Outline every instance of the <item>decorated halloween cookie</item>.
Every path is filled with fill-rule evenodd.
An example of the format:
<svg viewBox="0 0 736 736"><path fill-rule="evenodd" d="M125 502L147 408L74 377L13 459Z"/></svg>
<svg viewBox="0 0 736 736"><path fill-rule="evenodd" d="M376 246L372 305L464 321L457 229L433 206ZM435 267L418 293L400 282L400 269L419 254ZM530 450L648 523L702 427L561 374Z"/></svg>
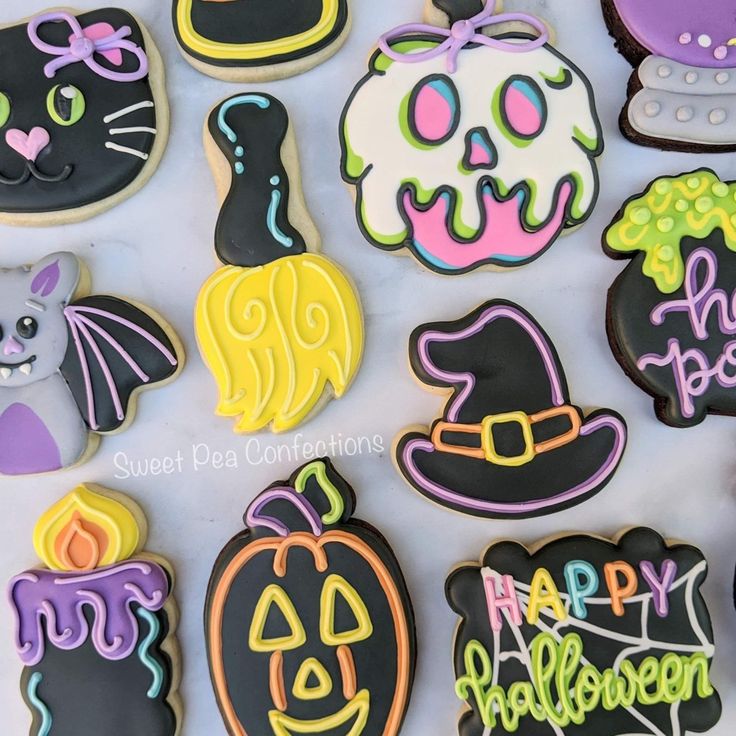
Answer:
<svg viewBox="0 0 736 736"><path fill-rule="evenodd" d="M296 146L287 111L280 101L266 94L250 93L233 96L213 108L205 127L205 144L222 205L215 232L215 247L218 258L227 265L214 273L202 287L197 301L195 323L199 348L217 383L220 395L217 414L236 418L235 431L245 433L270 427L274 433L292 429L317 412L329 398L343 396L359 369L363 348L363 319L360 305L355 289L340 268L319 253L319 235L307 211L301 189Z"/></svg>
<svg viewBox="0 0 736 736"><path fill-rule="evenodd" d="M442 274L459 274L484 266L505 268L525 265L545 252L565 229L581 224L590 215L598 196L597 156L602 153L603 139L590 84L579 69L549 44L547 27L536 17L516 13L494 14L496 2L435 0L429 18L453 21L450 29L421 24L404 25L382 36L369 62L369 71L350 96L341 118L342 176L355 189L357 222L371 244L388 251L408 250L426 267ZM521 23L524 30L508 30L508 23Z"/></svg>
<svg viewBox="0 0 736 736"><path fill-rule="evenodd" d="M173 0L173 19L176 36L184 57L198 70L213 77L234 82L261 82L293 76L311 69L334 55L347 39L351 27L350 0L301 0L297 4L291 0Z"/></svg>
<svg viewBox="0 0 736 736"><path fill-rule="evenodd" d="M420 325L410 336L409 357L413 372L424 385L450 395L440 418L429 427L409 428L398 437L394 447L395 464L406 481L426 498L450 509L477 516L496 518L524 518L552 513L579 504L602 490L616 471L626 446L627 432L623 418L606 408L585 415L571 400L562 364L552 342L530 314L513 303L494 299L456 321Z"/></svg>
<svg viewBox="0 0 736 736"><path fill-rule="evenodd" d="M461 618L453 647L457 695L467 706L460 719L459 736L518 734L533 736L673 736L705 732L719 721L722 705L709 676L715 649L709 614L699 589L707 574L707 562L698 548L665 540L649 528L635 528L611 541L583 534L559 538L530 550L515 542L499 542L488 548L478 563L459 567L447 578L446 593L450 606Z"/></svg>
<svg viewBox="0 0 736 736"><path fill-rule="evenodd" d="M619 51L635 69L628 86L627 101L620 118L620 126L624 135L635 143L667 150L713 152L736 150L736 47L736 18L732 4L726 0L646 0L602 0L604 16Z"/></svg>
<svg viewBox="0 0 736 736"><path fill-rule="evenodd" d="M142 552L148 526L141 510L130 499L98 487L81 485L48 510L37 522L32 541L43 565L13 577L7 591L15 622L15 645L24 666L21 681L22 695L32 715L31 736L132 736L174 736L180 732L181 708L177 692L180 676L179 652L175 637L178 615L173 596L173 574L167 562Z"/></svg>
<svg viewBox="0 0 736 736"><path fill-rule="evenodd" d="M244 516L247 530L238 534L225 547L216 562L208 589L205 622L211 678L228 733L234 736L249 734L349 734L353 736L396 736L400 730L412 688L416 645L412 607L399 565L383 537L368 524L353 518L355 494L326 458L300 467L288 481L275 483L254 499Z"/></svg>
<svg viewBox="0 0 736 736"><path fill-rule="evenodd" d="M690 427L702 422L708 413L736 415L736 379L733 368L736 364L736 300L736 183L721 181L712 170L702 169L691 173L657 179L642 193L627 201L603 236L604 251L611 257L630 261L609 290L606 326L613 353L629 377L654 398L657 418L674 427Z"/></svg>
<svg viewBox="0 0 736 736"><path fill-rule="evenodd" d="M63 224L88 219L116 205L140 189L158 166L168 139L169 115L162 60L144 25L128 12L113 7L84 13L68 10L52 10L0 29L0 223L35 226Z"/></svg>
<svg viewBox="0 0 736 736"><path fill-rule="evenodd" d="M96 448L99 435L123 430L132 419L138 390L173 379L180 368L184 353L171 329L154 313L116 297L104 295L82 296L84 275L81 262L72 253L62 252L47 256L33 266L0 270L0 475L19 475L49 472L80 463Z"/></svg>

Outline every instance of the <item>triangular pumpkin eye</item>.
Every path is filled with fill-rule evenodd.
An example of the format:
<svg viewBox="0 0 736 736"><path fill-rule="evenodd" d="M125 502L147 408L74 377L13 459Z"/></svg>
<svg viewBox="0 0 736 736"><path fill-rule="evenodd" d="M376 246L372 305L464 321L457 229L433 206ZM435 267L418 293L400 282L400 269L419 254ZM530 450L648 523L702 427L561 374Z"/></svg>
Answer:
<svg viewBox="0 0 736 736"><path fill-rule="evenodd" d="M373 625L366 606L359 594L342 576L333 573L325 581L321 596L320 632L323 643L330 646L336 646L352 644L369 638L373 632ZM354 619L355 626L347 630L336 625L336 615L338 604L348 608Z"/></svg>
<svg viewBox="0 0 736 736"><path fill-rule="evenodd" d="M303 625L289 596L279 585L271 584L265 588L257 604L249 632L249 645L251 650L255 652L265 652L282 651L294 649L304 644L307 639ZM274 635L275 630L284 634Z"/></svg>

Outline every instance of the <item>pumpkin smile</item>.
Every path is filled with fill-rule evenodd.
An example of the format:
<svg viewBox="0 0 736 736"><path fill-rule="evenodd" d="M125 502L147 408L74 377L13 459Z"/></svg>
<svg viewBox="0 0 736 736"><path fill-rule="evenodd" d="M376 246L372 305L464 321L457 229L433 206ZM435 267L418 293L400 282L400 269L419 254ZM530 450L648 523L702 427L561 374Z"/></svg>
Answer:
<svg viewBox="0 0 736 736"><path fill-rule="evenodd" d="M352 726L345 732L345 736L360 736L366 725L370 709L370 692L365 689L357 693L354 698L339 711L329 716L314 720L304 720L293 718L278 710L270 711L269 718L274 736L291 736L295 734L313 734L338 728L352 722Z"/></svg>

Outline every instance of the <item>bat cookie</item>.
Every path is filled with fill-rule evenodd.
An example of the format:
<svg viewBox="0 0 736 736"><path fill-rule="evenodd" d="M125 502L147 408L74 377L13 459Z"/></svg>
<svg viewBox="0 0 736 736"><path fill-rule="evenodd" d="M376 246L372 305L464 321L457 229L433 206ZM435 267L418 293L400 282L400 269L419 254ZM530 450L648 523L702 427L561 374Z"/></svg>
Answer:
<svg viewBox="0 0 736 736"><path fill-rule="evenodd" d="M519 734L534 736L673 736L707 731L719 721L722 705L709 676L715 649L710 617L700 590L709 569L701 551L693 546L666 541L650 528L633 528L611 541L593 535L577 534L546 541L530 549L511 541L492 543L478 563L458 567L447 579L446 592L450 607L461 617L453 646L457 696L466 704L458 726L460 736Z"/></svg>
<svg viewBox="0 0 736 736"><path fill-rule="evenodd" d="M173 0L173 20L176 37L184 58L198 70L213 77L232 82L263 82L289 77L309 70L333 56L347 39L351 25L350 0L205 0Z"/></svg>
<svg viewBox="0 0 736 736"><path fill-rule="evenodd" d="M394 459L399 472L415 490L436 504L471 515L493 518L524 518L553 513L577 505L601 491L616 471L627 443L626 422L612 410L601 409L586 415L571 400L562 364L548 336L528 313L511 302L494 299L456 321L420 325L411 335L409 349L410 366L418 379L427 387L451 394L440 417L430 427L410 428L401 433L394 444Z"/></svg>
<svg viewBox="0 0 736 736"><path fill-rule="evenodd" d="M155 313L117 297L105 295L83 296L85 275L81 262L70 252L53 253L34 265L15 269L0 269L0 475L19 475L49 472L81 463L96 449L99 435L123 430L133 418L137 391L173 379L181 367L184 354L174 333Z"/></svg>
<svg viewBox="0 0 736 736"><path fill-rule="evenodd" d="M222 204L215 231L215 250L220 261L227 265L215 272L201 288L196 307L195 326L200 351L218 386L220 396L216 411L218 415L236 418L235 432L253 432L269 427L276 433L292 429L319 411L331 397L340 397L347 391L360 366L364 342L362 313L357 293L343 271L329 259L317 253L320 237L307 211L301 189L296 145L287 111L281 102L267 94L251 93L233 96L214 107L205 126L205 146Z"/></svg>
<svg viewBox="0 0 736 736"><path fill-rule="evenodd" d="M733 3L728 0L602 0L603 13L618 50L635 69L628 85L626 104L620 116L620 129L627 138L637 144L668 150L691 152L723 152L736 150L736 19Z"/></svg>
<svg viewBox="0 0 736 736"><path fill-rule="evenodd" d="M450 27L408 23L383 35L368 63L369 71L350 95L340 121L341 174L355 192L357 222L368 242L383 250L411 253L423 266L440 274L456 275L482 267L512 268L527 264L542 255L564 231L585 222L596 204L599 188L596 158L603 152L603 139L591 85L579 69L550 45L548 28L537 17L516 13L496 13L496 0L482 2L438 0L429 5L428 19Z"/></svg>
<svg viewBox="0 0 736 736"><path fill-rule="evenodd" d="M162 60L146 28L132 15L122 9L108 8L83 13L64 9L51 10L0 29L0 223L25 226L58 225L84 220L106 211L137 192L153 175L163 154L168 137L169 115Z"/></svg>
<svg viewBox="0 0 736 736"><path fill-rule="evenodd" d="M205 624L211 678L228 733L232 736L267 734L348 734L352 736L396 736L400 731L412 689L417 643L411 602L399 565L383 536L365 522L354 519L355 494L326 458L308 463L293 473L289 481L275 483L255 498L244 516L247 529L228 542L216 561L207 593Z"/></svg>
<svg viewBox="0 0 736 736"><path fill-rule="evenodd" d="M48 510L38 521L33 536L34 546L44 566L16 575L9 584L8 599L15 617L15 646L24 666L21 682L23 697L32 715L31 736L177 736L180 731L182 709L177 691L180 678L180 656L175 634L179 615L173 596L173 574L167 561L141 551L146 539L147 525L142 510L125 496L94 486L81 485Z"/></svg>

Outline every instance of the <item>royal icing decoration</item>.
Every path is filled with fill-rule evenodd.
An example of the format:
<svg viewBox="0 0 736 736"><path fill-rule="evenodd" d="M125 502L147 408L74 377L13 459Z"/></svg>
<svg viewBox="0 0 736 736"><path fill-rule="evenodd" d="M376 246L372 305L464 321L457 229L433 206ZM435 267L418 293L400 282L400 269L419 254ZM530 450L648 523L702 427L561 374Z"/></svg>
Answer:
<svg viewBox="0 0 736 736"><path fill-rule="evenodd" d="M155 63L157 76L163 74L156 49L146 51L145 31L131 14L119 9L104 9L76 15L68 11L50 11L34 16L30 21L0 29L0 100L0 220L18 224L44 224L54 217L65 217L67 221L85 219L120 200L120 195L141 185L153 172L154 166L145 166L149 159L158 159L166 139L168 109L162 83L153 83L148 73ZM119 118L119 124L111 127L110 120Z"/></svg>
<svg viewBox="0 0 736 736"><path fill-rule="evenodd" d="M461 736L513 733L558 736L572 732L581 736L680 736L686 732L705 732L719 721L722 705L709 676L715 649L710 618L699 588L707 575L707 564L698 548L668 543L650 529L636 527L613 542L587 535L563 537L530 551L516 542L498 542L485 551L480 563L455 569L445 584L449 605L462 619L455 642L456 695L467 705L458 725Z"/></svg>
<svg viewBox="0 0 736 736"><path fill-rule="evenodd" d="M604 145L590 85L579 69L549 45L546 27L536 17L515 13L494 14L496 0L492 0L475 16L448 15L454 22L449 30L421 24L404 25L384 35L369 62L369 73L354 90L344 109L340 126L343 178L356 188L357 221L368 241L385 250L408 249L423 265L439 273L458 274L486 265L516 267L538 258L566 228L582 223L591 213L598 195L597 159ZM489 36L498 25L521 21L537 35L517 33ZM447 12L452 3L434 3Z"/></svg>
<svg viewBox="0 0 736 736"><path fill-rule="evenodd" d="M302 466L287 481L275 483L254 499L245 514L246 531L239 533L225 547L216 562L207 593L205 621L211 678L228 733L234 736L250 734L347 733L356 736L396 736L401 728L412 686L416 646L412 607L398 563L383 537L366 523L352 518L356 496L327 458Z"/></svg>
<svg viewBox="0 0 736 736"><path fill-rule="evenodd" d="M604 234L604 248L612 258L632 260L609 291L607 327L613 352L629 377L654 398L658 419L673 426L688 427L702 422L708 413L736 415L736 380L733 375L736 364L736 312L734 308L736 289L736 184L723 182L711 170L704 169L676 177L664 177L651 183L645 192L628 201Z"/></svg>
<svg viewBox="0 0 736 736"><path fill-rule="evenodd" d="M0 474L17 475L48 472L75 464L86 456L93 435L118 431L132 418L131 401L138 390L172 378L180 367L180 357L166 330L153 315L117 297L100 295L74 298L79 283L81 264L72 253L61 252L49 255L31 267L0 271L0 458Z"/></svg>
<svg viewBox="0 0 736 736"><path fill-rule="evenodd" d="M263 81L280 75L289 76L288 65L294 65L296 70L303 71L314 66L331 54L330 46L336 51L346 37L350 26L349 0L302 0L297 4L284 0L173 0L174 27L178 41L185 55L207 66L219 67L225 70L243 69L242 80L247 79L247 69L253 70L253 79Z"/></svg>
<svg viewBox="0 0 736 736"><path fill-rule="evenodd" d="M452 392L441 416L427 431L408 430L395 442L395 463L406 481L421 494L440 505L465 513L490 518L522 518L551 513L579 504L602 490L614 474L624 452L627 436L625 421L616 413L603 408L585 416L580 408L572 404L563 368L550 340L530 314L512 303L495 299L455 322L423 324L412 333L409 350L410 364L418 379L428 386Z"/></svg>
<svg viewBox="0 0 736 736"><path fill-rule="evenodd" d="M360 365L363 348L363 320L358 297L346 276L333 262L315 252L319 238L308 216L297 181L291 180L281 151L289 132L289 117L282 103L267 94L247 94L234 96L215 107L208 120L207 132L230 168L230 187L223 201L215 232L216 255L227 265L213 274L201 289L196 308L196 330L200 350L221 391L217 414L236 418L236 432L253 432L269 427L277 433L297 426L315 412L330 394L340 398L347 390ZM303 233L291 224L297 214Z"/></svg>
<svg viewBox="0 0 736 736"><path fill-rule="evenodd" d="M95 488L80 485L41 517L34 532L34 545L48 567L26 571L12 579L7 593L16 623L15 644L24 668L21 679L22 693L33 717L31 736L46 736L51 733L73 733L77 736L144 734L152 736L173 736L178 732L176 712L178 708L172 654L175 620L170 617L172 578L165 566L138 555L145 540L145 530L139 523L140 510L127 500Z"/></svg>

